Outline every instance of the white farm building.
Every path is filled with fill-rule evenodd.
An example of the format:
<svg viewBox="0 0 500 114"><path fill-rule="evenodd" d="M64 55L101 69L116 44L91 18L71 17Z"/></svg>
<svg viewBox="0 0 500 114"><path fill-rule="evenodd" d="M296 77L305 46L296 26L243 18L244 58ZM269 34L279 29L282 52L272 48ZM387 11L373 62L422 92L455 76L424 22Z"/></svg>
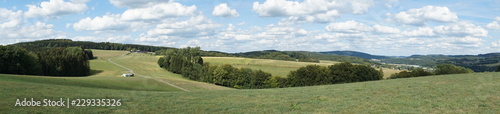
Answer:
<svg viewBox="0 0 500 114"><path fill-rule="evenodd" d="M122 74L122 77L133 77L135 75L132 73L128 73L126 74Z"/></svg>

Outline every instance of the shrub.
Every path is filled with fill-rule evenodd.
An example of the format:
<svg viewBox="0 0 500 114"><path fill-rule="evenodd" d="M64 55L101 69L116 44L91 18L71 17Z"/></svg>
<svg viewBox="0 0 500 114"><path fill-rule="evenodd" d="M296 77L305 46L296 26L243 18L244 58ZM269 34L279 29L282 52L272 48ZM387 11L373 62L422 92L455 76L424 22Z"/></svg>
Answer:
<svg viewBox="0 0 500 114"><path fill-rule="evenodd" d="M474 71L470 69L459 66L458 66L451 64L440 64L436 67L435 74L437 75L450 74L454 74L469 73L473 73Z"/></svg>
<svg viewBox="0 0 500 114"><path fill-rule="evenodd" d="M290 85L288 83L288 78L283 77L279 76L272 76L270 79L265 82L269 89L270 88L279 88L290 87Z"/></svg>
<svg viewBox="0 0 500 114"><path fill-rule="evenodd" d="M434 75L430 72L426 71L421 68L416 68L418 69L413 69L415 70L408 72L410 71L402 71L398 73L394 74L389 77L389 79L403 78L416 77L425 76Z"/></svg>
<svg viewBox="0 0 500 114"><path fill-rule="evenodd" d="M361 65L354 65L350 63L346 62L345 63L341 63L333 65L326 67L315 65L310 65L302 67L295 71L290 72L288 76L288 86L302 86L321 85L328 84L343 83L358 82L363 81L378 80L382 79L382 73L369 66Z"/></svg>
<svg viewBox="0 0 500 114"><path fill-rule="evenodd" d="M330 76L327 76L327 71L326 67L315 65L307 65L307 66L299 68L299 69L295 71L291 71L289 75L288 76L291 86L308 86L326 84L331 84L332 80Z"/></svg>

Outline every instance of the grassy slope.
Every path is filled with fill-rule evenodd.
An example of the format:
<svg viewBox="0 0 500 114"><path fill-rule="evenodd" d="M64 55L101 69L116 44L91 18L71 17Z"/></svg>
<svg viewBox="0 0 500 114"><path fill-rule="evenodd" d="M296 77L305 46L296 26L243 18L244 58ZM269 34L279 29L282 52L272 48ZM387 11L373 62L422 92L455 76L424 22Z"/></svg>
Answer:
<svg viewBox="0 0 500 114"><path fill-rule="evenodd" d="M4 94L0 94L0 112L19 113L44 113L66 113L70 112L77 113L95 112L110 113L149 113L153 112L160 113L193 113L197 112L222 113L297 113L305 112L322 113L446 113L500 113L500 108L499 73L479 73L475 74L449 75L387 80L345 84L277 89L245 90L227 90L192 92L165 92L122 90L81 87L37 83L0 80L0 86ZM14 107L15 99L24 97L37 99L48 98L114 98L123 100L123 106L119 107L70 107L69 109L61 107Z"/></svg>
<svg viewBox="0 0 500 114"><path fill-rule="evenodd" d="M302 62L284 61L279 60L261 59L244 58L236 57L203 57L204 62L208 62L213 65L216 65L229 64L236 67L240 68L245 67L243 68L259 69L272 74L276 76L281 76L286 77L290 71L296 70L301 67L303 66L316 64L319 65L326 66L334 64L339 62L327 61L321 61L321 63Z"/></svg>
<svg viewBox="0 0 500 114"><path fill-rule="evenodd" d="M131 54L113 60L136 71L137 73L169 81L189 89L194 89L194 92L180 92L174 88L174 90L164 89L170 87L163 85L155 85L156 81L141 80L142 78L122 78L118 76L124 69L117 68L104 61L106 58L91 61L92 69L104 71L93 76L85 77L51 77L25 76L0 74L0 87L2 91L0 95L0 113L139 113L162 113L198 113L202 112L217 113L303 113L307 112L324 113L364 113L368 112L381 113L500 113L500 82L500 73L483 73L436 76L376 81L356 83L332 85L275 89L247 90L218 90L226 88L203 83L196 83L182 78L178 75L166 74L155 65L150 65L156 63L156 56L144 56L140 54ZM53 99L64 98L111 98L123 100L123 107L72 107L68 109L64 107L14 107L15 99L34 98L38 100L45 98ZM108 56L100 54L100 49L93 52L102 57ZM146 87L133 89L133 87L143 86L150 85ZM101 61L103 65L96 64L96 61ZM101 51L105 54L113 54L106 51ZM111 57L124 53L118 52ZM213 91L203 91L208 89L216 89ZM129 83L118 83L123 81L129 81ZM97 84L91 87L89 83ZM138 84L132 86L127 84ZM154 89L160 87L159 91ZM141 81L133 81L138 79Z"/></svg>
<svg viewBox="0 0 500 114"><path fill-rule="evenodd" d="M215 85L202 82L193 81L182 77L181 75L172 73L165 70L159 67L157 63L159 56L152 56L148 54L144 54L133 53L129 54L129 55L117 58L112 60L117 63L125 66L133 70L134 70L135 73L152 77L161 79L168 82L191 91L196 91L217 90L221 90L232 89L225 87L221 86L217 86Z"/></svg>
<svg viewBox="0 0 500 114"><path fill-rule="evenodd" d="M172 87L156 81L152 79L140 78L132 77L134 78L124 78L119 76L126 70L113 64L108 62L106 58L115 57L127 53L123 51L103 51L98 50L94 51L94 56L98 56L98 58L90 61L91 69L94 75L86 77L58 77L36 76L15 76L9 75L0 77L0 80L6 80L20 82L40 83L49 84L59 85L76 86L82 87L101 88L105 88L127 90L133 90L156 91L180 91L179 89Z"/></svg>
<svg viewBox="0 0 500 114"><path fill-rule="evenodd" d="M276 76L281 76L286 77L289 73L291 71L296 70L301 67L303 66L316 64L317 65L326 66L335 64L340 62L321 60L320 63L303 62L283 61L278 60L260 59L245 58L233 57L203 57L204 62L208 62L211 64L216 65L229 64L236 67L240 68L245 67L243 68L259 69L272 74ZM399 72L399 70L388 69L384 68L383 70L384 74L384 78L388 77L392 74Z"/></svg>

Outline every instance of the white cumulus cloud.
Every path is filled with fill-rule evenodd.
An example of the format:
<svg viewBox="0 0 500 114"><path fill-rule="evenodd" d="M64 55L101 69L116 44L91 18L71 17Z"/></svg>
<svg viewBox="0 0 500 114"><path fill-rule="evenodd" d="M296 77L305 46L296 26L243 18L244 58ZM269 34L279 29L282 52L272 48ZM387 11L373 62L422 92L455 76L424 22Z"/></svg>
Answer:
<svg viewBox="0 0 500 114"><path fill-rule="evenodd" d="M154 5L150 7L141 8L129 9L125 11L122 15L122 19L131 21L138 20L161 20L165 18L173 18L183 16L190 16L194 15L197 8L196 6L186 6L182 4L174 2L168 2L170 3L165 3Z"/></svg>
<svg viewBox="0 0 500 114"><path fill-rule="evenodd" d="M500 29L500 17L496 17L494 21L486 25L487 28L492 29Z"/></svg>
<svg viewBox="0 0 500 114"><path fill-rule="evenodd" d="M5 28L1 28L0 34L0 38L3 38L0 42L0 44L13 43L37 40L49 38L55 39L56 38L64 38L66 37L62 32L54 30L54 25L40 22L38 22L29 25L12 27Z"/></svg>
<svg viewBox="0 0 500 114"><path fill-rule="evenodd" d="M73 24L73 28L78 31L87 30L87 31L91 30L92 31L111 30L123 30L128 28L129 24L130 23L126 23L120 20L120 15L117 14L113 15L109 14L111 15L105 15L101 17L96 17L92 19L88 17L79 21L79 22Z"/></svg>
<svg viewBox="0 0 500 114"><path fill-rule="evenodd" d="M109 0L111 4L112 4L118 7L122 7L137 8L147 7L155 5L161 3L167 3L171 1L169 0Z"/></svg>
<svg viewBox="0 0 500 114"><path fill-rule="evenodd" d="M54 25L50 24L47 24L39 21L31 23L24 20L23 19L24 15L22 11L14 11L2 8L0 8L0 38L3 40L0 40L0 44L8 44L20 42L37 40L47 38L65 38L66 36L62 32L55 30L54 29Z"/></svg>
<svg viewBox="0 0 500 114"><path fill-rule="evenodd" d="M375 32L382 33L394 33L392 34L396 33L400 33L401 32L398 28L388 27L389 26L374 25L373 28Z"/></svg>
<svg viewBox="0 0 500 114"><path fill-rule="evenodd" d="M153 29L147 32L148 36L154 37L163 35L170 36L177 36L185 38L190 38L198 36L210 36L215 34L215 29L220 27L222 25L214 23L203 15L197 15L199 16L194 16L187 20L173 23L165 23L157 25L156 28Z"/></svg>
<svg viewBox="0 0 500 114"><path fill-rule="evenodd" d="M327 22L332 21L334 17L338 16L342 13L362 14L368 11L368 8L374 5L373 0L305 0L301 2L297 1L277 0L267 0L263 3L255 2L253 4L253 10L261 16L267 17L290 16L294 16L298 19L304 21Z"/></svg>
<svg viewBox="0 0 500 114"><path fill-rule="evenodd" d="M68 2L61 0L49 0L51 1L46 1L42 2L39 6L35 5L25 5L29 8L27 12L25 12L26 17L55 17L63 15L72 14L82 13L88 9L86 4L81 1L73 2Z"/></svg>
<svg viewBox="0 0 500 114"><path fill-rule="evenodd" d="M350 21L334 23L331 23L329 24L325 27L326 31L335 32L339 32L354 33L367 31L371 31L373 29L370 27L365 25L365 24L357 22L353 20L350 20Z"/></svg>
<svg viewBox="0 0 500 114"><path fill-rule="evenodd" d="M423 37L436 36L436 33L433 31L435 30L430 27L419 27L419 28L414 30L408 31L404 31L403 30L402 35L407 36L412 36Z"/></svg>
<svg viewBox="0 0 500 114"><path fill-rule="evenodd" d="M455 22L459 19L456 13L450 11L447 7L431 6L426 6L421 8L415 9L410 9L407 11L400 12L396 14L390 14L388 15L393 16L393 18L396 22L404 24L415 25L421 26L422 25L429 21L444 22Z"/></svg>
<svg viewBox="0 0 500 114"><path fill-rule="evenodd" d="M495 41L491 43L492 47L499 48L500 48L500 40L496 41Z"/></svg>
<svg viewBox="0 0 500 114"><path fill-rule="evenodd" d="M234 9L230 9L227 5L227 3L222 3L224 4L220 4L214 7L214 9L212 13L212 15L216 16L227 17L238 17L239 15L239 13Z"/></svg>
<svg viewBox="0 0 500 114"><path fill-rule="evenodd" d="M434 27L434 31L443 35L452 36L464 37L467 36L480 37L484 37L488 36L488 31L481 27L468 22L456 22L458 23L453 23L449 25L445 26L443 25Z"/></svg>
<svg viewBox="0 0 500 114"><path fill-rule="evenodd" d="M21 23L22 11L12 11L7 9L1 8L0 9L0 28L4 29L5 28L11 28L15 27L20 26Z"/></svg>

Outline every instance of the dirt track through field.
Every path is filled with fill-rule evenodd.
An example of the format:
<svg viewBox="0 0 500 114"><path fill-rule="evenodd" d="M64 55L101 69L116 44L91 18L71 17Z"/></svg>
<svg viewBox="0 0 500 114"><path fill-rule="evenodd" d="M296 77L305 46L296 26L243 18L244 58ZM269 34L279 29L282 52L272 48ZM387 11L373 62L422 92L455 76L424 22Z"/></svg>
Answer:
<svg viewBox="0 0 500 114"><path fill-rule="evenodd" d="M133 74L144 78L153 79L166 84L182 90L187 92L191 92L191 91L184 88L182 88L173 84L160 79L155 78L151 77L138 74L134 73L134 71L131 69L119 64L112 61L110 57L108 60L108 61L118 66L128 70L131 74L132 72ZM120 56L119 57L126 55L124 54Z"/></svg>

